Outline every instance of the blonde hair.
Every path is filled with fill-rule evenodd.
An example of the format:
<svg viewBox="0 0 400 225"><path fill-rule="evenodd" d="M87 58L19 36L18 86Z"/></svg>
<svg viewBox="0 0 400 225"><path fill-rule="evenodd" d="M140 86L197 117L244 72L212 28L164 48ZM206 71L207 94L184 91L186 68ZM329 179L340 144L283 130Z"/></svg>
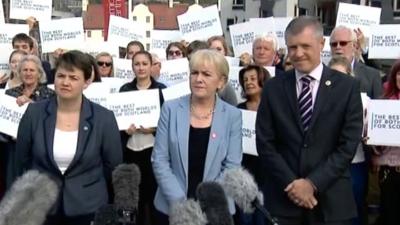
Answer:
<svg viewBox="0 0 400 225"><path fill-rule="evenodd" d="M19 63L17 69L18 79L19 77L22 81L21 77L21 73L23 65L28 62L32 62L35 64L38 71L39 77L39 82L40 84L44 84L47 82L47 78L41 63L40 59L35 55L27 55L23 57Z"/></svg>

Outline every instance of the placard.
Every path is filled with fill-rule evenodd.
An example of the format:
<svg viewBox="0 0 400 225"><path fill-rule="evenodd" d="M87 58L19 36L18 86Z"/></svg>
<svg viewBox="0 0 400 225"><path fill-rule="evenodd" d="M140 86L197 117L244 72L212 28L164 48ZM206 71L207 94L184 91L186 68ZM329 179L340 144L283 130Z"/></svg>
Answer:
<svg viewBox="0 0 400 225"><path fill-rule="evenodd" d="M324 40L325 40L323 49L321 53L321 59L322 63L325 63L323 64L328 65L332 57L331 53L330 42L330 37L328 36L324 36Z"/></svg>
<svg viewBox="0 0 400 225"><path fill-rule="evenodd" d="M225 56L225 58L227 61L230 67L233 66L239 66L240 62L240 59L236 57Z"/></svg>
<svg viewBox="0 0 400 225"><path fill-rule="evenodd" d="M0 1L0 24L4 24L5 22L4 16L4 12L3 8L2 1Z"/></svg>
<svg viewBox="0 0 400 225"><path fill-rule="evenodd" d="M79 49L83 52L85 52L95 57L100 53L102 52L106 52L110 54L113 57L119 57L119 50L118 46L112 43L105 41L86 41L81 44Z"/></svg>
<svg viewBox="0 0 400 225"><path fill-rule="evenodd" d="M172 60L162 61L162 66L160 71L160 75L158 81L164 84L168 87L188 80L190 72L189 67L189 61L185 58L179 58L181 59L176 59Z"/></svg>
<svg viewBox="0 0 400 225"><path fill-rule="evenodd" d="M370 100L369 102L368 117L367 144L372 145L395 146L400 146L400 100Z"/></svg>
<svg viewBox="0 0 400 225"><path fill-rule="evenodd" d="M235 91L236 97L239 103L240 102L243 102L247 99L243 98L243 90L239 82L239 71L244 67L232 66L231 65L229 72L229 77L228 81L230 85Z"/></svg>
<svg viewBox="0 0 400 225"><path fill-rule="evenodd" d="M400 37L399 33L400 25L390 25L387 24L383 25L377 25L371 26L371 38L369 42L369 51L368 58L383 59L396 59L400 58Z"/></svg>
<svg viewBox="0 0 400 225"><path fill-rule="evenodd" d="M145 24L120 17L111 15L110 20L108 32L108 42L113 43L121 47L126 47L129 42L134 41L139 41L145 44L146 32Z"/></svg>
<svg viewBox="0 0 400 225"><path fill-rule="evenodd" d="M350 28L354 29L359 28L363 31L364 35L369 38L371 35L371 31L370 26L380 24L381 8L365 6L358 5L345 3L340 2L339 5L336 22L336 26L343 25Z"/></svg>
<svg viewBox="0 0 400 225"><path fill-rule="evenodd" d="M229 27L230 33L232 46L233 48L234 56L239 57L242 53L247 53L251 54L252 52L252 48L253 42L256 37L257 36L262 34L257 24L252 22L244 22L246 23L242 23L231 25Z"/></svg>
<svg viewBox="0 0 400 225"><path fill-rule="evenodd" d="M108 84L107 83L99 82L92 82L83 92L83 93L85 96L87 98L93 102L94 102L103 106L103 107L107 107L107 98L110 93L110 88Z"/></svg>
<svg viewBox="0 0 400 225"><path fill-rule="evenodd" d="M102 77L101 80L101 82L107 84L110 89L109 88L109 93L118 93L121 87L125 84L129 82L132 82L127 80L114 77Z"/></svg>
<svg viewBox="0 0 400 225"><path fill-rule="evenodd" d="M5 48L0 48L0 52L2 52L2 54L0 54L0 77L4 75L5 74L9 75L10 72L9 67L9 57L13 50L11 46L2 46Z"/></svg>
<svg viewBox="0 0 400 225"><path fill-rule="evenodd" d="M135 124L136 127L142 126L146 128L156 127L157 125L160 113L159 89L151 89L147 90L132 91L112 94L108 96L107 106L109 110L113 111L116 118L119 130L125 130L129 128L131 124Z"/></svg>
<svg viewBox="0 0 400 225"><path fill-rule="evenodd" d="M186 81L176 84L164 89L162 89L163 96L165 101L172 100L191 93L189 81Z"/></svg>
<svg viewBox="0 0 400 225"><path fill-rule="evenodd" d="M178 30L153 30L151 33L151 38L152 40L150 49L151 53L155 53L161 59L166 59L166 49L168 45L172 42L178 42L182 40L182 35L180 31Z"/></svg>
<svg viewBox="0 0 400 225"><path fill-rule="evenodd" d="M31 16L35 18L36 20L41 21L51 20L52 10L52 1L50 0L10 0L10 18L15 19L25 20L29 17Z"/></svg>
<svg viewBox="0 0 400 225"><path fill-rule="evenodd" d="M16 98L6 95L2 94L4 95L0 95L0 132L11 136L15 138L17 137L19 122L25 112L27 107L30 103L23 104L25 105L19 106L16 102Z"/></svg>
<svg viewBox="0 0 400 225"><path fill-rule="evenodd" d="M212 36L222 36L223 34L218 9L216 5L214 5L193 11L177 16L180 31L184 40L190 42L196 40L206 40Z"/></svg>
<svg viewBox="0 0 400 225"><path fill-rule="evenodd" d="M242 141L243 153L258 156L258 154L256 148L256 141L255 135L256 137L255 129L255 125L257 113L258 112L246 110L241 110L242 112Z"/></svg>
<svg viewBox="0 0 400 225"><path fill-rule="evenodd" d="M274 21L275 33L278 40L279 49L280 48L285 48L286 50L286 44L284 36L285 31L287 26L291 21L294 18L290 17L274 17Z"/></svg>
<svg viewBox="0 0 400 225"><path fill-rule="evenodd" d="M42 52L46 53L53 52L57 49L60 48L72 50L73 49L77 49L80 44L84 41L83 22L81 17L77 17L75 18L70 18L55 20L48 21L40 23L40 31L42 46Z"/></svg>
<svg viewBox="0 0 400 225"><path fill-rule="evenodd" d="M274 35L275 33L275 24L274 17L267 17L265 18L250 18L249 21L250 22L254 24L257 24L257 28L259 31L260 32L259 35L265 35L263 36L270 34Z"/></svg>
<svg viewBox="0 0 400 225"><path fill-rule="evenodd" d="M132 60L128 59L113 58L114 68L113 66L114 72L114 77L122 79L128 81L126 82L132 81L135 77L134 73L132 69Z"/></svg>

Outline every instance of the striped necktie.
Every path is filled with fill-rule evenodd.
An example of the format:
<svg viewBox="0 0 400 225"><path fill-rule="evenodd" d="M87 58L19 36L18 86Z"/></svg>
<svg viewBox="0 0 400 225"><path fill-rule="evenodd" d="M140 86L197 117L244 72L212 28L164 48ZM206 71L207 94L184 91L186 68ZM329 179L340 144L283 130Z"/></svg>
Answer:
<svg viewBox="0 0 400 225"><path fill-rule="evenodd" d="M300 115L304 130L306 131L308 130L311 119L312 113L312 91L310 85L310 84L313 79L311 76L307 75L300 78L301 84L302 82L302 87L301 92L298 98Z"/></svg>

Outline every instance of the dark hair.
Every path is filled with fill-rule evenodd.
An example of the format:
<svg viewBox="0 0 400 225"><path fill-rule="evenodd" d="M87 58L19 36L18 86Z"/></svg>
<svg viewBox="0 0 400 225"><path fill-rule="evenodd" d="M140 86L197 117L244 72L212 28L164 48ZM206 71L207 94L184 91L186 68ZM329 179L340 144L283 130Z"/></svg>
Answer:
<svg viewBox="0 0 400 225"><path fill-rule="evenodd" d="M269 72L264 67L252 64L242 68L239 72L239 82L241 86L243 91L242 94L243 97L247 98L246 94L245 93L244 78L244 74L248 71L255 70L257 74L258 85L262 88L264 84L264 82L268 80L271 76Z"/></svg>
<svg viewBox="0 0 400 225"><path fill-rule="evenodd" d="M145 49L143 44L139 41L132 41L128 43L126 49L127 52L129 48L129 47L134 46L138 46L140 49L140 51L144 51Z"/></svg>
<svg viewBox="0 0 400 225"><path fill-rule="evenodd" d="M318 19L317 17L309 16L301 16L296 18L295 18L290 22L286 28L285 33L285 40L287 41L288 36L291 35L295 35L301 33L305 28L310 27L314 28L315 32L314 32L316 37L323 37L323 29L322 25Z"/></svg>
<svg viewBox="0 0 400 225"><path fill-rule="evenodd" d="M399 94L400 92L400 90L398 86L397 88L396 82L396 78L397 74L400 70L400 59L397 59L394 64L393 64L386 82L384 86L385 86L384 91L383 97L386 98L391 98L391 97Z"/></svg>
<svg viewBox="0 0 400 225"><path fill-rule="evenodd" d="M208 49L209 47L208 43L204 41L196 40L194 41L192 41L187 47L187 53L188 57L189 55L194 53L196 51L202 49Z"/></svg>
<svg viewBox="0 0 400 225"><path fill-rule="evenodd" d="M12 40L12 45L14 48L15 42L23 42L28 43L30 49L33 49L34 45L33 41L31 37L24 33L19 33L15 35Z"/></svg>
<svg viewBox="0 0 400 225"><path fill-rule="evenodd" d="M72 50L65 53L60 56L56 64L56 71L58 68L62 68L67 70L72 71L76 68L82 71L83 71L84 77L85 80L89 80L91 78L92 66L93 65L89 56L86 54L80 51L76 50Z"/></svg>
<svg viewBox="0 0 400 225"><path fill-rule="evenodd" d="M228 46L224 37L222 36L214 36L210 37L207 41L207 42L210 48L212 43L212 42L217 41L219 41L222 45L224 49L225 52L225 56L228 56L230 54Z"/></svg>
<svg viewBox="0 0 400 225"><path fill-rule="evenodd" d="M139 55L144 55L149 59L151 66L153 62L152 57L152 56L149 52L145 51L140 51L136 53L135 53L132 58L132 63L133 63L136 56Z"/></svg>
<svg viewBox="0 0 400 225"><path fill-rule="evenodd" d="M10 55L9 58L9 63L11 63L12 57L16 54L20 54L24 56L28 55L27 54L25 51L19 50L13 50ZM14 72L10 70L10 78L13 79L16 74L12 73Z"/></svg>
<svg viewBox="0 0 400 225"><path fill-rule="evenodd" d="M186 48L182 43L178 42L173 42L169 43L166 49L166 56L168 56L168 53L171 47L176 47L182 52L182 56L185 57L187 57L187 50Z"/></svg>
<svg viewBox="0 0 400 225"><path fill-rule="evenodd" d="M94 74L93 82L101 82L101 77L99 71L98 64L97 66L97 61L95 57L87 53L86 54L88 57L92 66L92 67Z"/></svg>

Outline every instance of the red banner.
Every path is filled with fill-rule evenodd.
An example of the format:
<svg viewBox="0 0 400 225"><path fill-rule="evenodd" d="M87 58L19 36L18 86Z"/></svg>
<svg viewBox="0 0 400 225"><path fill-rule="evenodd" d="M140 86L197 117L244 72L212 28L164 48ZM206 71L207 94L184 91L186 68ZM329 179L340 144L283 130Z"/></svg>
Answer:
<svg viewBox="0 0 400 225"><path fill-rule="evenodd" d="M126 1L127 0L103 0L104 21L104 25L103 29L104 33L104 40L106 41L108 36L108 32L109 22L110 15L113 15L121 17L127 18L128 16Z"/></svg>

